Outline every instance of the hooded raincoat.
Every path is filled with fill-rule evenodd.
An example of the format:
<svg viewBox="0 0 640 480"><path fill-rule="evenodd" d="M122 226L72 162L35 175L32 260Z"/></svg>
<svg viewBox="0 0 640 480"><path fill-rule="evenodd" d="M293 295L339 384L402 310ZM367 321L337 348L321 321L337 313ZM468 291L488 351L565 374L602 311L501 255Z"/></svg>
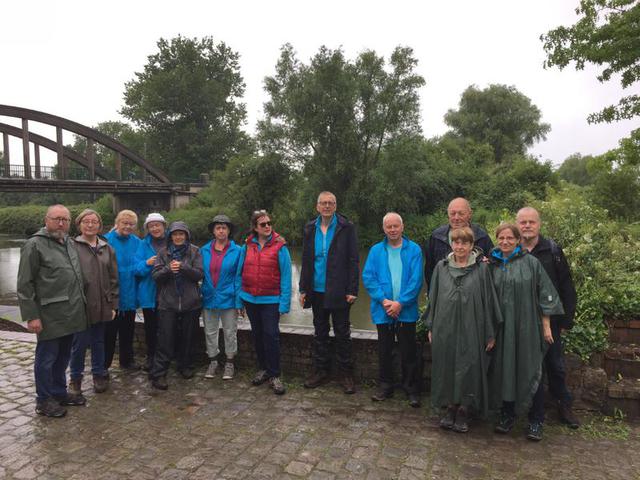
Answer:
<svg viewBox="0 0 640 480"><path fill-rule="evenodd" d="M489 377L491 388L491 404L496 409L501 407L503 401L515 402L515 412L519 415L528 411L542 376L542 362L548 346L543 337L542 315L562 315L564 311L557 292L541 264L535 257L518 247L508 259L503 258L502 253L498 248L494 249L489 256L494 285L497 293L504 322L497 334L495 360L491 366Z"/></svg>
<svg viewBox="0 0 640 480"><path fill-rule="evenodd" d="M496 332L503 320L488 264L475 262L475 254L467 266L461 267L456 266L451 254L445 259L440 261L434 270L429 293L429 302L425 321L428 331L432 331L432 363L431 402L434 407L453 405L460 405L473 408L479 415L486 416L489 408L489 385L487 377L491 354L486 352L487 343L496 337Z"/></svg>

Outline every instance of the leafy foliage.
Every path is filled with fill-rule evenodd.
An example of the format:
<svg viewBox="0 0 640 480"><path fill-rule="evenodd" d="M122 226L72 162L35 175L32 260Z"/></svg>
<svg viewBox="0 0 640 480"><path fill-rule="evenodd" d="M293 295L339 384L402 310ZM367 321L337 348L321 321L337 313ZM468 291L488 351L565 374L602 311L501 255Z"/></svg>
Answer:
<svg viewBox="0 0 640 480"><path fill-rule="evenodd" d="M597 78L601 83L619 75L622 88L627 88L640 81L640 3L636 0L581 0L575 12L580 17L576 23L570 27L560 26L540 36L547 56L545 67L557 66L561 69L575 61L575 69L582 70L587 63L604 67ZM640 115L640 95L629 95L622 98L617 105L611 105L596 113L589 115L588 121L593 123L617 121L623 119L629 119Z"/></svg>

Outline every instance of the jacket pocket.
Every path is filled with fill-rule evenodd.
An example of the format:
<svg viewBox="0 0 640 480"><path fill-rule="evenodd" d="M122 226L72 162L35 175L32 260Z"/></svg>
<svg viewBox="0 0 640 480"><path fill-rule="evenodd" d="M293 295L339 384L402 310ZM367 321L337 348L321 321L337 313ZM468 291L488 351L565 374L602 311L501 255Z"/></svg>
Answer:
<svg viewBox="0 0 640 480"><path fill-rule="evenodd" d="M42 298L40 301L40 305L44 306L47 305L54 303L64 302L69 301L69 297L70 296L66 295L65 296L61 296L48 298Z"/></svg>

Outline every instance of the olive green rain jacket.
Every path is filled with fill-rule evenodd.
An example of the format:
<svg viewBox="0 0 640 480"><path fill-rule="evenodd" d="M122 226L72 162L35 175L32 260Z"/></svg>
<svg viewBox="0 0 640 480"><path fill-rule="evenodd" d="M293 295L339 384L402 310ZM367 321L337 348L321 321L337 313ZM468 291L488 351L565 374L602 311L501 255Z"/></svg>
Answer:
<svg viewBox="0 0 640 480"><path fill-rule="evenodd" d="M437 264L430 283L429 300L426 322L427 329L432 332L432 359L431 402L434 407L438 407L457 404L472 408L481 416L487 416L489 404L489 387L487 376L491 354L486 352L486 344L493 338L502 321L499 304L493 285L488 263L474 263L465 267L458 267L449 259L444 259Z"/></svg>
<svg viewBox="0 0 640 480"><path fill-rule="evenodd" d="M491 406L499 410L503 401L515 402L515 412L519 415L527 412L541 380L543 359L548 346L543 337L542 315L559 315L565 313L557 292L541 264L534 256L523 250L516 251L505 264L501 252L496 248L489 257L495 286L500 303L504 323L498 333L495 358L491 366L489 377L491 388Z"/></svg>
<svg viewBox="0 0 640 480"><path fill-rule="evenodd" d="M86 301L83 290L83 281L78 254L73 240L69 238L62 244L50 236L46 228L42 228L26 241L21 250L17 284L18 301L23 321L41 319L43 328L37 340L50 340L78 332L89 328L85 310Z"/></svg>

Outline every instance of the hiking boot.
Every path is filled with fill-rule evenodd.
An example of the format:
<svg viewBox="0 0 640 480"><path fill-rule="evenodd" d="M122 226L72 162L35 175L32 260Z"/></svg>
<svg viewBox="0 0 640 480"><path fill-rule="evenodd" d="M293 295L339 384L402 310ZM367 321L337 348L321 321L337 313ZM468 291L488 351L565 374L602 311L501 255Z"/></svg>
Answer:
<svg viewBox="0 0 640 480"><path fill-rule="evenodd" d="M270 379L266 371L267 370L261 370L256 373L256 374L252 380L252 382L251 380L252 385L257 386L261 385Z"/></svg>
<svg viewBox="0 0 640 480"><path fill-rule="evenodd" d="M52 398L48 398L40 402L36 402L36 406L35 410L37 414L49 417L58 418L64 417L68 411L57 402L57 401Z"/></svg>
<svg viewBox="0 0 640 480"><path fill-rule="evenodd" d="M350 375L346 375L341 379L341 384L343 388L343 392L346 394L353 394L356 392L355 383L353 377Z"/></svg>
<svg viewBox="0 0 640 480"><path fill-rule="evenodd" d="M452 429L454 425L457 411L456 407L451 406L447 408L447 413L440 420L439 424L441 428L446 429Z"/></svg>
<svg viewBox="0 0 640 480"><path fill-rule="evenodd" d="M219 372L221 368L220 363L216 360L211 360L211 361L204 376L206 378L210 379L215 378L215 377Z"/></svg>
<svg viewBox="0 0 640 480"><path fill-rule="evenodd" d="M572 410L571 406L565 405L561 403L559 405L559 413L561 422L565 424L570 428L575 429L579 428L580 422L575 415Z"/></svg>
<svg viewBox="0 0 640 480"><path fill-rule="evenodd" d="M223 380L229 380L233 379L235 371L234 364L233 362L229 361L227 361L224 367L224 371L222 377Z"/></svg>
<svg viewBox="0 0 640 480"><path fill-rule="evenodd" d="M527 439L533 441L541 441L543 437L543 427L542 423L537 422L533 422L528 425L526 436Z"/></svg>
<svg viewBox="0 0 640 480"><path fill-rule="evenodd" d="M375 392L371 397L371 400L377 402L387 400L385 399L390 398L394 395L393 389L387 388L383 386L378 386L377 390Z"/></svg>
<svg viewBox="0 0 640 480"><path fill-rule="evenodd" d="M316 388L323 384L328 382L330 378L328 372L318 371L312 374L311 376L306 379L303 385L306 388L311 389Z"/></svg>
<svg viewBox="0 0 640 480"><path fill-rule="evenodd" d="M153 388L161 390L167 390L168 388L168 384L165 376L160 376L162 377L153 378L151 383Z"/></svg>
<svg viewBox="0 0 640 480"><path fill-rule="evenodd" d="M66 396L62 397L55 398L61 406L82 406L86 404L86 399L81 393L77 394L70 394L68 392Z"/></svg>
<svg viewBox="0 0 640 480"><path fill-rule="evenodd" d="M191 368L184 368L179 371L180 375L185 379L190 379L194 377L194 370Z"/></svg>
<svg viewBox="0 0 640 480"><path fill-rule="evenodd" d="M99 375L93 375L93 388L95 393L102 393L106 391L107 391L109 384L108 377Z"/></svg>
<svg viewBox="0 0 640 480"><path fill-rule="evenodd" d="M413 408L420 408L421 404L420 398L418 394L414 393L410 393L408 396L408 401L409 405Z"/></svg>
<svg viewBox="0 0 640 480"><path fill-rule="evenodd" d="M452 430L458 433L464 433L468 432L468 418L467 409L463 407L459 407L456 414L454 423L452 427Z"/></svg>
<svg viewBox="0 0 640 480"><path fill-rule="evenodd" d="M500 419L497 425L495 426L494 431L498 433L505 434L509 433L515 425L515 417L502 411Z"/></svg>
<svg viewBox="0 0 640 480"><path fill-rule="evenodd" d="M282 382L279 377L273 377L269 379L269 385L270 387L276 395L281 395L285 393L286 391L284 384Z"/></svg>

